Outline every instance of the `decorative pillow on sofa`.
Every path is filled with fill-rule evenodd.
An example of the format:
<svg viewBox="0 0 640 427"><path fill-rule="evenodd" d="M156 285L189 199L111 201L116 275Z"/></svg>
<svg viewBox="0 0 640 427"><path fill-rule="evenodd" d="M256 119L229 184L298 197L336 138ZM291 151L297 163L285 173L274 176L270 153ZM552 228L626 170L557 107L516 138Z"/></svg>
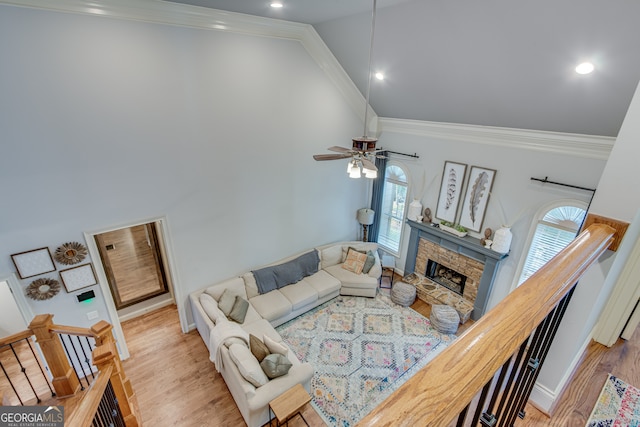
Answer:
<svg viewBox="0 0 640 427"><path fill-rule="evenodd" d="M252 384L256 387L259 387L269 382L269 378L268 378L257 360L246 345L238 344L233 344L229 347L229 351L231 358L238 368L243 378Z"/></svg>
<svg viewBox="0 0 640 427"><path fill-rule="evenodd" d="M234 304L228 316L232 320L236 321L238 323L243 323L245 319L248 310L249 304L246 300L239 296L235 296Z"/></svg>
<svg viewBox="0 0 640 427"><path fill-rule="evenodd" d="M348 252L347 256L343 264L342 263L342 268L355 273L358 274L362 273L364 265L367 259L367 255L350 248Z"/></svg>
<svg viewBox="0 0 640 427"><path fill-rule="evenodd" d="M215 325L221 319L227 320L224 314L219 308L217 302L208 294L202 293L199 297L200 304L207 315L213 322Z"/></svg>
<svg viewBox="0 0 640 427"><path fill-rule="evenodd" d="M292 365L288 358L280 354L270 354L264 358L260 364L260 366L266 375L269 379L273 379L287 374L290 369Z"/></svg>
<svg viewBox="0 0 640 427"><path fill-rule="evenodd" d="M229 315L235 303L236 295L229 290L230 289L225 289L220 298L218 302L218 307L226 316L230 316Z"/></svg>
<svg viewBox="0 0 640 427"><path fill-rule="evenodd" d="M367 254L367 258L363 267L362 273L367 274L375 264L375 256L372 251L368 251Z"/></svg>
<svg viewBox="0 0 640 427"><path fill-rule="evenodd" d="M261 363L263 359L271 353L269 348L257 337L250 333L249 337L250 351L256 358Z"/></svg>
<svg viewBox="0 0 640 427"><path fill-rule="evenodd" d="M269 353L276 354L280 354L286 357L288 354L288 349L284 344L277 342L266 335L264 335L264 343L268 349Z"/></svg>

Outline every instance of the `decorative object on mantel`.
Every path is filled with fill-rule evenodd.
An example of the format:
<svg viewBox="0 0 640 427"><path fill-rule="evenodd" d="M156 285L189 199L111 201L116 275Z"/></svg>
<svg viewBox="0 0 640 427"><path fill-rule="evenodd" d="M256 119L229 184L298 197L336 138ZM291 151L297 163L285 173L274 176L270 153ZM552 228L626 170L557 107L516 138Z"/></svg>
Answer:
<svg viewBox="0 0 640 427"><path fill-rule="evenodd" d="M410 220L417 221L422 211L422 206L421 202L417 199L414 198L412 202L410 204L408 209L407 218Z"/></svg>
<svg viewBox="0 0 640 427"><path fill-rule="evenodd" d="M79 266L60 271L60 276L67 292L71 292L86 287L97 284L94 271L91 263L87 263Z"/></svg>
<svg viewBox="0 0 640 427"><path fill-rule="evenodd" d="M469 176L466 193L463 204L461 216L459 222L461 225L472 231L480 231L483 223L489 197L495 176L497 171L476 166L472 166Z"/></svg>
<svg viewBox="0 0 640 427"><path fill-rule="evenodd" d="M446 232L450 233L459 237L464 237L468 234L466 228L446 221L441 221L439 225L439 228Z"/></svg>
<svg viewBox="0 0 640 427"><path fill-rule="evenodd" d="M369 225L373 224L375 212L371 209L367 208L362 208L357 211L357 219L359 223L363 226L363 242L367 242L367 229Z"/></svg>
<svg viewBox="0 0 640 427"><path fill-rule="evenodd" d="M484 231L484 237L480 239L480 244L486 248L490 248L492 242L491 237L491 236L493 232L491 228L486 228Z"/></svg>
<svg viewBox="0 0 640 427"><path fill-rule="evenodd" d="M26 296L32 299L37 300L45 300L53 298L60 290L60 285L58 281L54 279L46 278L40 278L33 281L26 289Z"/></svg>
<svg viewBox="0 0 640 427"><path fill-rule="evenodd" d="M23 279L54 271L56 270L54 263L48 248L46 247L10 255L20 278Z"/></svg>
<svg viewBox="0 0 640 427"><path fill-rule="evenodd" d="M88 252L85 246L78 242L67 242L58 247L55 251L54 256L55 260L62 264L69 265L76 264L84 260Z"/></svg>
<svg viewBox="0 0 640 427"><path fill-rule="evenodd" d="M459 203L460 195L466 172L467 165L450 161L445 161L443 172L440 192L435 214L436 218L450 222L455 222Z"/></svg>
<svg viewBox="0 0 640 427"><path fill-rule="evenodd" d="M432 220L432 214L430 208L426 207L428 208L425 208L423 218L423 222L428 223L426 224L431 224Z"/></svg>
<svg viewBox="0 0 640 427"><path fill-rule="evenodd" d="M509 251L512 239L512 233L509 227L503 226L497 230L496 230L493 241L491 245L491 249L496 252L504 254L508 253Z"/></svg>

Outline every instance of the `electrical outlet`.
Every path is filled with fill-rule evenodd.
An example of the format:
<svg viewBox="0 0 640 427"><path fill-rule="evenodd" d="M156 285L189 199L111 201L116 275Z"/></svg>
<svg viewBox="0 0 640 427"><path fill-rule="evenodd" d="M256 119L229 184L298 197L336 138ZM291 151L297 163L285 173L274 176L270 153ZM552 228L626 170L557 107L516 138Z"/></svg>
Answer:
<svg viewBox="0 0 640 427"><path fill-rule="evenodd" d="M98 318L98 311L91 311L93 312L88 312L87 315L88 320L93 320Z"/></svg>

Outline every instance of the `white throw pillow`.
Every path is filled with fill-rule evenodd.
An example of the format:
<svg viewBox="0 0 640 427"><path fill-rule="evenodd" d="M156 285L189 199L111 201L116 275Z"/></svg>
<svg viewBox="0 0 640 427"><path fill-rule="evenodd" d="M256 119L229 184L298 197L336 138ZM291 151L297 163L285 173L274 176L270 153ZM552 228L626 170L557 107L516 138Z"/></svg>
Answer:
<svg viewBox="0 0 640 427"><path fill-rule="evenodd" d="M201 304L203 309L210 319L211 319L215 325L221 318L226 320L226 317L223 312L219 309L216 301L209 294L203 293L199 297L200 304Z"/></svg>
<svg viewBox="0 0 640 427"><path fill-rule="evenodd" d="M321 264L323 269L337 264L342 262L342 245L336 245L329 247L322 250L321 260L322 260Z"/></svg>
<svg viewBox="0 0 640 427"><path fill-rule="evenodd" d="M266 375L255 357L246 345L236 344L232 344L229 348L230 355L244 379L251 383L256 387L259 387L268 383L269 379Z"/></svg>
<svg viewBox="0 0 640 427"><path fill-rule="evenodd" d="M280 354L286 357L288 356L288 348L284 344L277 342L265 334L263 337L264 343L272 354Z"/></svg>

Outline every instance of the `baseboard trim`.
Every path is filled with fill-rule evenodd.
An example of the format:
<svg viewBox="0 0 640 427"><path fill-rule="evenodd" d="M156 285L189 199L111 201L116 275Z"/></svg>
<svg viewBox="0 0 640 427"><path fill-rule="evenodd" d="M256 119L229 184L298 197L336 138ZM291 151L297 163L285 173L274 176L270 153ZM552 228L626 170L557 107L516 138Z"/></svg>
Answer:
<svg viewBox="0 0 640 427"><path fill-rule="evenodd" d="M126 314L120 315L118 317L121 322L135 318L156 310L173 304L174 305L175 303L173 299L168 299L145 307L131 312Z"/></svg>

